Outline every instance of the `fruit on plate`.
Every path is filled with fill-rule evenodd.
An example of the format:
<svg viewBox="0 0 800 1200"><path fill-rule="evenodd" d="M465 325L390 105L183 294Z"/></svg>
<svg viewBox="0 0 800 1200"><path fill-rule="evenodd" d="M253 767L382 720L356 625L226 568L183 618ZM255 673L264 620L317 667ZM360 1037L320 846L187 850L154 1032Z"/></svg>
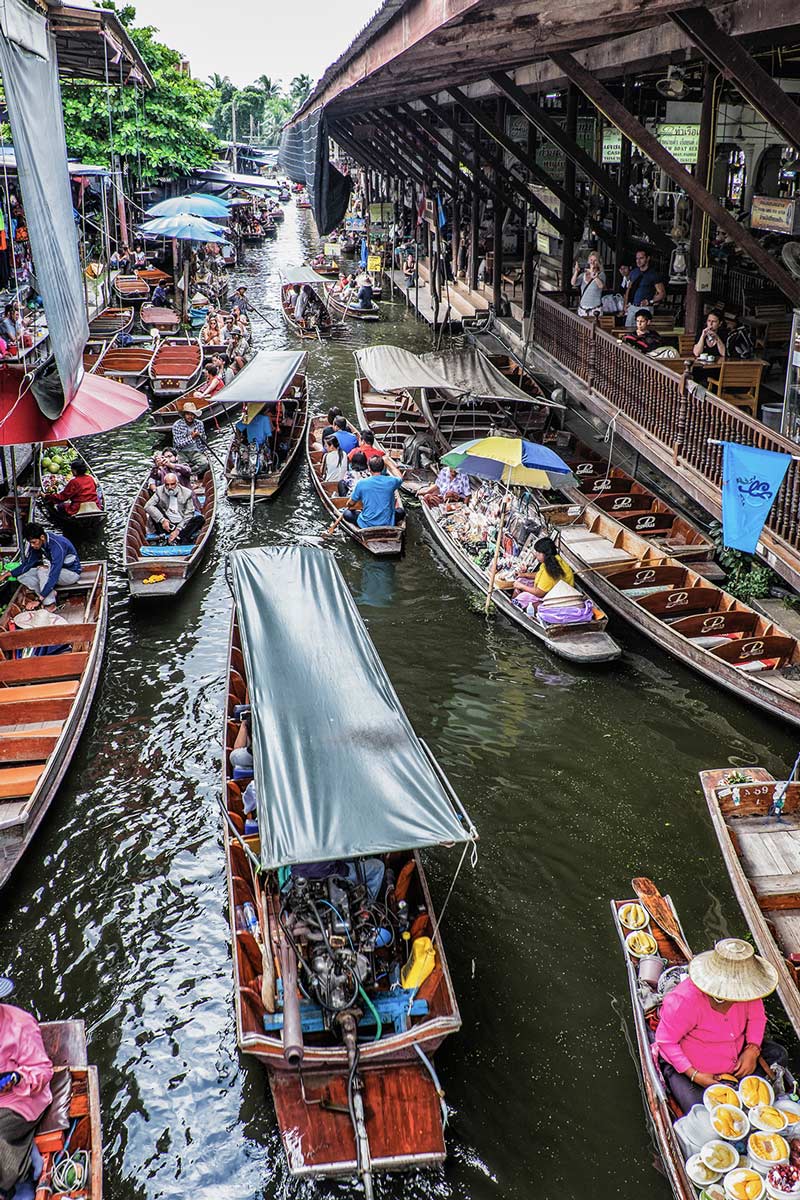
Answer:
<svg viewBox="0 0 800 1200"><path fill-rule="evenodd" d="M712 1141L705 1144L700 1151L700 1157L707 1167L718 1173L723 1173L738 1166L739 1156L733 1146L721 1141Z"/></svg>
<svg viewBox="0 0 800 1200"><path fill-rule="evenodd" d="M647 915L642 905L632 902L623 905L619 911L620 922L627 928L631 930L635 930L640 929L647 924Z"/></svg>
<svg viewBox="0 0 800 1200"><path fill-rule="evenodd" d="M706 1106L716 1107L717 1105L724 1104L736 1107L741 1107L739 1096L732 1088L720 1083L711 1085L707 1088L704 1094L704 1101L708 1102Z"/></svg>
<svg viewBox="0 0 800 1200"><path fill-rule="evenodd" d="M749 1169L740 1169L728 1176L726 1180L726 1190L737 1200L758 1200L764 1189L763 1180L757 1172Z"/></svg>
<svg viewBox="0 0 800 1200"><path fill-rule="evenodd" d="M753 1124L760 1128L770 1131L779 1131L785 1128L789 1122L785 1113L771 1105L767 1104L758 1106L752 1110L750 1116Z"/></svg>
<svg viewBox="0 0 800 1200"><path fill-rule="evenodd" d="M789 1157L790 1151L788 1141L779 1134L759 1133L753 1133L748 1140L748 1149L751 1154L765 1162L772 1162L777 1163Z"/></svg>
<svg viewBox="0 0 800 1200"><path fill-rule="evenodd" d="M788 1164L771 1167L767 1175L768 1184L776 1191L790 1195L800 1193L800 1168Z"/></svg>
<svg viewBox="0 0 800 1200"><path fill-rule="evenodd" d="M654 937L645 931L638 931L629 934L626 940L627 947L632 954L637 957L641 957L656 954L658 949L657 943Z"/></svg>
<svg viewBox="0 0 800 1200"><path fill-rule="evenodd" d="M744 1135L747 1123L743 1113L739 1110L727 1105L721 1105L713 1109L710 1115L712 1125L716 1132L725 1138L735 1140Z"/></svg>
<svg viewBox="0 0 800 1200"><path fill-rule="evenodd" d="M700 1200L726 1200L723 1188L718 1185L714 1184L703 1190L700 1195Z"/></svg>
<svg viewBox="0 0 800 1200"><path fill-rule="evenodd" d="M685 1165L687 1173L692 1181L700 1187L717 1182L720 1177L720 1173L712 1169L702 1161L700 1155L695 1154L688 1159Z"/></svg>
<svg viewBox="0 0 800 1200"><path fill-rule="evenodd" d="M766 1081L754 1076L750 1076L743 1079L740 1085L740 1098L749 1109L762 1105L770 1105L773 1098L772 1092Z"/></svg>

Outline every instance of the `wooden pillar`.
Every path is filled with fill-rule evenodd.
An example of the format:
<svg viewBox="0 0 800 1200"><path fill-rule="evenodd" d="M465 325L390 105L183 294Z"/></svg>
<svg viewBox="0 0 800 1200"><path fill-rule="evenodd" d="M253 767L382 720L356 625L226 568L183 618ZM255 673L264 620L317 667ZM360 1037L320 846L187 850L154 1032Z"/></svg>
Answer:
<svg viewBox="0 0 800 1200"><path fill-rule="evenodd" d="M492 276L493 304L496 314L500 314L502 295L503 249L503 221L505 213L505 209L499 197L495 196L493 210L494 214L493 229L493 263ZM500 129L505 131L505 114L506 104L503 97L498 97L496 110L497 122Z"/></svg>
<svg viewBox="0 0 800 1200"><path fill-rule="evenodd" d="M614 278L611 290L615 291L619 282L619 267L624 264L634 266L629 260L629 249L630 223L628 215L621 207L617 205L615 224L615 245ZM632 151L632 143L621 133L621 149L619 175L620 188L628 195L630 188ZM623 81L623 102L626 109L630 110L633 97L633 78L628 74Z"/></svg>
<svg viewBox="0 0 800 1200"><path fill-rule="evenodd" d="M703 256L703 244L708 236L708 222L699 204L695 202L692 207L689 243L689 280L687 284L684 323L686 332L696 335L699 327L702 304L701 296L697 291L695 277ZM710 188L713 169L716 117L715 88L717 75L711 64L706 64L704 72L697 165L697 175L703 185Z"/></svg>
<svg viewBox="0 0 800 1200"><path fill-rule="evenodd" d="M478 176L480 164L479 135L477 125L474 126L472 185L471 196L470 231L469 276L469 286L472 290L476 290L478 286L478 253L480 206L480 199L478 183Z"/></svg>
<svg viewBox="0 0 800 1200"><path fill-rule="evenodd" d="M451 208L451 232L452 274L454 281L458 276L458 265L461 231L460 227L461 221L461 210L458 186L456 183L456 189L453 194ZM453 144L454 159L456 178L458 178L458 167L460 159L460 143L458 137L454 134Z"/></svg>
<svg viewBox="0 0 800 1200"><path fill-rule="evenodd" d="M573 215L565 211L564 216L569 222L569 229L564 233L562 243L561 282L567 304L572 293L571 280L573 270L574 248ZM571 83L567 90L567 101L565 127L565 134L574 141L577 133L578 89ZM574 161L565 157L564 187L570 194L575 195L576 179L576 170Z"/></svg>

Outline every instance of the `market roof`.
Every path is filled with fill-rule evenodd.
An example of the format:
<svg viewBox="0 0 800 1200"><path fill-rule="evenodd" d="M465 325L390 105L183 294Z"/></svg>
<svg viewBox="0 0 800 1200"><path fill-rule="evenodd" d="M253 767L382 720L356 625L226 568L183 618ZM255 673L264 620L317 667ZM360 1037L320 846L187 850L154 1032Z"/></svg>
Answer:
<svg viewBox="0 0 800 1200"><path fill-rule="evenodd" d="M225 388L216 395L216 402L224 404L273 403L280 399L293 378L302 367L307 357L306 351L273 351L259 350Z"/></svg>
<svg viewBox="0 0 800 1200"><path fill-rule="evenodd" d="M401 347L388 345L382 345L360 349L354 352L359 369L368 380L372 388L379 392L386 392L427 387L454 391L452 384L439 368L428 364L419 356Z"/></svg>
<svg viewBox="0 0 800 1200"><path fill-rule="evenodd" d="M252 740L262 862L265 869L307 862L340 860L377 853L468 841L477 837L476 831L408 720L332 554L318 546L293 546L236 550L229 558L252 716Z"/></svg>
<svg viewBox="0 0 800 1200"><path fill-rule="evenodd" d="M56 39L60 77L106 81L106 71L111 84L141 83L145 87L153 89L155 82L149 69L116 12L110 9L85 7L74 4L54 4L52 0L48 0L48 21Z"/></svg>

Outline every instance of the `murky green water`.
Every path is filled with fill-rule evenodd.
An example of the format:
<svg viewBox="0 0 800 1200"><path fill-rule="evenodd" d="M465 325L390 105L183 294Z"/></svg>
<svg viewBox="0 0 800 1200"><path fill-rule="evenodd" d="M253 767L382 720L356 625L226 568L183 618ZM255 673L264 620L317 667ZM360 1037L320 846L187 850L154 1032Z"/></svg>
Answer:
<svg viewBox="0 0 800 1200"><path fill-rule="evenodd" d="M630 877L646 872L673 895L695 948L743 927L699 793L697 770L734 761L760 762L778 774L794 756L796 743L787 729L708 686L619 624L614 631L626 650L622 663L590 674L563 664L501 619L486 621L470 607L471 589L438 558L412 517L407 557L397 564L370 562L353 543L337 542L335 553L408 714L449 774L481 832L479 866L463 873L442 927L464 1025L436 1057L451 1109L448 1164L442 1172L380 1181L380 1197L569 1200L591 1194L634 1200L670 1194L652 1165L652 1147L629 1049L627 988L608 908L609 896L628 896ZM95 440L88 453L103 477L112 508L102 547L111 564L111 608L105 673L86 735L48 820L5 895L0 967L18 978L18 1001L47 1019L82 1015L88 1024L91 1059L100 1067L107 1195L111 1200L345 1196L356 1193L349 1184L296 1184L287 1176L264 1072L236 1050L219 812L220 737L230 599L223 572L225 554L239 545L284 543L319 535L328 523L302 466L277 502L250 515L221 501L217 529L203 569L176 603L135 609L129 602L121 566L126 511L152 446L142 423ZM428 350L431 335L397 304L392 325L354 326L350 341L310 347L311 394L316 406L352 410L353 348L368 339ZM300 262L312 241L309 217L290 208L277 241L251 253L239 273L258 307L275 312L280 265ZM457 859L445 852L428 857L434 899L441 903ZM255 320L256 342L277 349L290 343L276 316L274 331Z"/></svg>

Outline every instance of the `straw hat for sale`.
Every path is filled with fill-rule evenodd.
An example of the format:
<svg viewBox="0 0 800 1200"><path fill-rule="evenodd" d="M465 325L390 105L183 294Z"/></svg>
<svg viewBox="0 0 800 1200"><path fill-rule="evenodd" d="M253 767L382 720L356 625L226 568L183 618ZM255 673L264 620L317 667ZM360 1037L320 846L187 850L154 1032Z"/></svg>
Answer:
<svg viewBox="0 0 800 1200"><path fill-rule="evenodd" d="M775 990L778 980L778 973L774 966L755 954L753 947L742 939L726 938L717 942L713 950L699 954L689 962L689 976L698 989L716 999L732 1002L747 1002L768 996Z"/></svg>

